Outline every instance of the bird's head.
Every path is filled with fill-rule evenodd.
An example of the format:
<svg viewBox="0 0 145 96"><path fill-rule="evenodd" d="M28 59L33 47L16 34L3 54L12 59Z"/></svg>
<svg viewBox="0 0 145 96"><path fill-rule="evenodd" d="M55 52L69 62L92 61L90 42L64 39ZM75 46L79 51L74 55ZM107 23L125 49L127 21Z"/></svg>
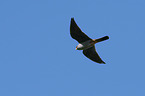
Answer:
<svg viewBox="0 0 145 96"><path fill-rule="evenodd" d="M78 44L80 45L76 46L76 50L83 50L83 45L82 44Z"/></svg>

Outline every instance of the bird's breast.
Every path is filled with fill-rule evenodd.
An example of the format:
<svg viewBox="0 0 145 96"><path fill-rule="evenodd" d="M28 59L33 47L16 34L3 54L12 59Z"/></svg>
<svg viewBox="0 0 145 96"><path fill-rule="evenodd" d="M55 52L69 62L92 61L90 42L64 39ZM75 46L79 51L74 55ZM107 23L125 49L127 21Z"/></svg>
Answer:
<svg viewBox="0 0 145 96"><path fill-rule="evenodd" d="M77 49L78 50L84 50L93 46L94 44L92 40L87 40L89 41L86 41L82 43L78 44Z"/></svg>

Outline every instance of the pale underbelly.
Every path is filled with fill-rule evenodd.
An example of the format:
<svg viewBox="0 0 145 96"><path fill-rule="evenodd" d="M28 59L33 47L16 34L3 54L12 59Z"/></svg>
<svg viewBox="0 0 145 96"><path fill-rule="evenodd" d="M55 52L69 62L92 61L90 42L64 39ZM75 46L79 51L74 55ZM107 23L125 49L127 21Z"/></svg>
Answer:
<svg viewBox="0 0 145 96"><path fill-rule="evenodd" d="M95 45L94 44L93 42L86 42L81 44L80 43L77 47L77 50L84 50L89 48Z"/></svg>

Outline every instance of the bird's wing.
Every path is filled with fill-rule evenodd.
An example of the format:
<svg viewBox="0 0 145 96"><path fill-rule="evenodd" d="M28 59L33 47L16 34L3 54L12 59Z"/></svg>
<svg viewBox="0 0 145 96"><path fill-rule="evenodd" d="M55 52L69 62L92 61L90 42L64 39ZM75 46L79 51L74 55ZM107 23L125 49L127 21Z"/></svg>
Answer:
<svg viewBox="0 0 145 96"><path fill-rule="evenodd" d="M100 57L96 51L95 48L95 46L94 46L92 47L91 47L85 50L83 50L83 54L87 57L95 62L100 63L104 63L105 65L105 63Z"/></svg>
<svg viewBox="0 0 145 96"><path fill-rule="evenodd" d="M89 38L86 34L82 32L80 28L79 28L74 20L74 18L71 18L70 31L71 37L76 40L80 43L84 42L88 40L91 40L91 38Z"/></svg>

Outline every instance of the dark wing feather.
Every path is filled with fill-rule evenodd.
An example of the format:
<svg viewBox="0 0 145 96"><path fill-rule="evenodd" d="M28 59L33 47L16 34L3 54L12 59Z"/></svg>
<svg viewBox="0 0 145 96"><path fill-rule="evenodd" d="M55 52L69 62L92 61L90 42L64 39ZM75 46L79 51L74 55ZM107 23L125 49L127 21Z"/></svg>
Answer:
<svg viewBox="0 0 145 96"><path fill-rule="evenodd" d="M80 28L79 28L74 20L74 18L71 18L70 31L71 37L76 40L80 43L84 42L88 40L91 40L91 38L89 38L86 34L82 32Z"/></svg>
<svg viewBox="0 0 145 96"><path fill-rule="evenodd" d="M85 50L83 50L83 54L87 57L95 62L100 63L104 63L105 65L105 63L100 57L96 51L95 48L95 46L92 47Z"/></svg>

